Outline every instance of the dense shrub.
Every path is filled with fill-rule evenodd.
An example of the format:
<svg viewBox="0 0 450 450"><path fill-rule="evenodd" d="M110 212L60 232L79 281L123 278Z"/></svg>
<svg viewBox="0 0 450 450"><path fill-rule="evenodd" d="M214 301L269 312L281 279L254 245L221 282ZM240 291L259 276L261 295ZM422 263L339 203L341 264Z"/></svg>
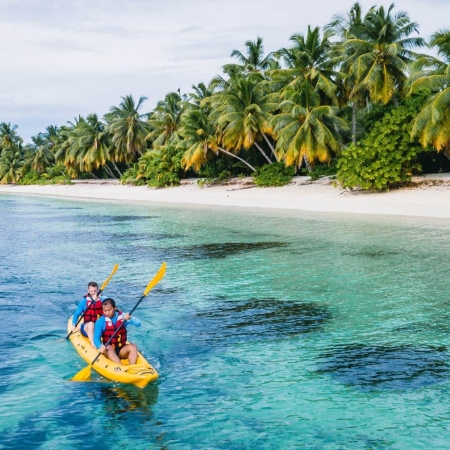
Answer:
<svg viewBox="0 0 450 450"><path fill-rule="evenodd" d="M64 164L59 164L47 168L45 172L41 174L34 170L30 170L25 173L18 179L17 184L24 185L34 185L57 184L71 184L70 178L67 174Z"/></svg>
<svg viewBox="0 0 450 450"><path fill-rule="evenodd" d="M123 184L129 184L136 185L138 186L147 184L146 178L142 178L138 179L139 172L139 168L137 164L134 164L133 166L126 170L120 178L120 182Z"/></svg>
<svg viewBox="0 0 450 450"><path fill-rule="evenodd" d="M126 171L120 179L122 183L127 184L141 185L146 184L152 187L159 187L176 186L180 184L180 172L182 172L181 161L183 153L178 150L172 145L160 147L157 149L150 150L143 154L136 165Z"/></svg>
<svg viewBox="0 0 450 450"><path fill-rule="evenodd" d="M292 179L295 173L295 168L291 166L292 167L287 167L281 162L275 162L277 163L269 164L265 165L256 171L253 176L255 184L261 187L268 187L283 186L289 183Z"/></svg>
<svg viewBox="0 0 450 450"><path fill-rule="evenodd" d="M417 156L424 150L418 142L410 140L411 121L417 114L422 103L422 97L408 100L404 105L391 109L377 122L373 126L364 139L355 145L351 144L343 153L338 162L337 178L342 187L352 189L358 187L365 190L386 190L400 185L410 180L413 173L421 171L421 167L417 160Z"/></svg>

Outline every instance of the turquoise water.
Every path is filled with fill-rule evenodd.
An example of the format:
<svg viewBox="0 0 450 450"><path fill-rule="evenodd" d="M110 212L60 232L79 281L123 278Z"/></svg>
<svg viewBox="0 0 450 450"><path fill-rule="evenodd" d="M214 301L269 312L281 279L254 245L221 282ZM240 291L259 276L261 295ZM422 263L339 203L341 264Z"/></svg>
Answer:
<svg viewBox="0 0 450 450"><path fill-rule="evenodd" d="M117 448L148 449L446 449L450 447L450 332L448 257L450 253L450 220L364 217L232 209L193 208L70 201L51 198L1 195L0 200L0 311L2 318L0 388L0 449L106 449ZM86 365L64 338L67 321L90 280L104 281L116 262L121 266L105 292L117 300L121 308L130 310L165 259L168 265L166 276L134 313L144 323L140 329L130 328L130 337L159 372L160 380L143 390L112 383L93 373L92 382L76 383L69 379Z"/></svg>

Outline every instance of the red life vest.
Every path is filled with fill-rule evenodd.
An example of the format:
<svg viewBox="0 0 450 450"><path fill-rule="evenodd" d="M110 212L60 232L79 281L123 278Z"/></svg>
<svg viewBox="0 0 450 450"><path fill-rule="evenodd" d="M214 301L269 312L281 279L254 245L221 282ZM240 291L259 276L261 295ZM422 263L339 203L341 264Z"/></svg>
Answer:
<svg viewBox="0 0 450 450"><path fill-rule="evenodd" d="M88 295L83 296L86 300L86 302L87 308L84 315L84 323L91 322L96 322L97 319L102 316L103 312L102 305L102 301L99 299L95 301Z"/></svg>
<svg viewBox="0 0 450 450"><path fill-rule="evenodd" d="M105 345L124 321L122 311L118 310L118 315L117 320L115 326L110 318L105 317L105 323L106 327L102 335L102 341L104 345ZM112 339L110 345L114 348L120 348L126 344L127 338L127 334L126 327L123 325Z"/></svg>

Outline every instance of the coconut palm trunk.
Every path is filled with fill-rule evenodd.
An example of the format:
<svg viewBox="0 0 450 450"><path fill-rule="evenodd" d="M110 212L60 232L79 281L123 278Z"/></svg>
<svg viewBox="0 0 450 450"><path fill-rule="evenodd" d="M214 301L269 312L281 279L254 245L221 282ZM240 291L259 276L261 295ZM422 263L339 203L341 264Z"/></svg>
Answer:
<svg viewBox="0 0 450 450"><path fill-rule="evenodd" d="M249 167L254 173L256 170L254 167L243 159L236 155L220 147L218 147L218 150L229 156L230 156L239 160Z"/></svg>
<svg viewBox="0 0 450 450"><path fill-rule="evenodd" d="M116 170L120 177L122 177L123 174L121 173L114 161L111 161L111 162Z"/></svg>
<svg viewBox="0 0 450 450"><path fill-rule="evenodd" d="M273 146L268 138L265 133L262 133L263 138L264 138L272 152L273 156L274 156L276 161L278 161L278 158L276 154Z"/></svg>
<svg viewBox="0 0 450 450"><path fill-rule="evenodd" d="M270 159L261 147L256 141L255 144L255 145L258 149L268 162L270 164L272 164L272 161Z"/></svg>

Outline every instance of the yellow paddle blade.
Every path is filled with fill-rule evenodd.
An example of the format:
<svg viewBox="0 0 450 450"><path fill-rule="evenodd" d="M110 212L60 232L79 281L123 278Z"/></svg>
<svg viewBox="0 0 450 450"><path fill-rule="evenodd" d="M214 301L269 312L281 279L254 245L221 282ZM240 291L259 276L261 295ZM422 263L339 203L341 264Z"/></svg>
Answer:
<svg viewBox="0 0 450 450"><path fill-rule="evenodd" d="M166 262L163 262L158 272L148 285L143 294L144 298L154 286L164 277L166 270Z"/></svg>
<svg viewBox="0 0 450 450"><path fill-rule="evenodd" d="M91 374L91 365L88 366L77 373L72 379L74 381L84 381L89 379Z"/></svg>
<svg viewBox="0 0 450 450"><path fill-rule="evenodd" d="M113 269L109 277L105 280L100 289L102 291L104 290L107 285L119 268L119 265L117 264L115 264Z"/></svg>

